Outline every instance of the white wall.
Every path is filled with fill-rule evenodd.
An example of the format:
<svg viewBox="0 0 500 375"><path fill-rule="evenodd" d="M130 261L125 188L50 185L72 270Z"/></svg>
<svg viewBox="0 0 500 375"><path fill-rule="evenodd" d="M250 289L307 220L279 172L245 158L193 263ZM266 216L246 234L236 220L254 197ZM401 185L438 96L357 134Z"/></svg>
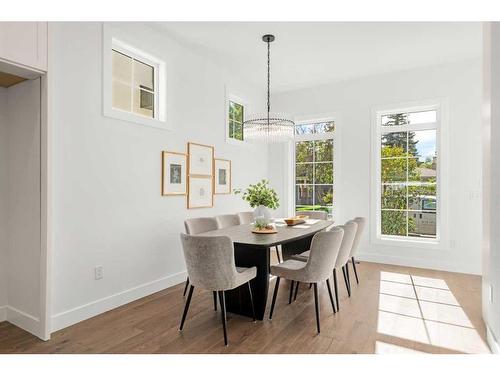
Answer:
<svg viewBox="0 0 500 375"><path fill-rule="evenodd" d="M500 353L499 343L500 337L500 275L498 271L500 267L500 234L498 230L500 226L500 201L498 192L500 188L500 60L500 23L494 22L484 24L483 107L483 236L483 290L482 297L483 317L488 329L488 341L493 352Z"/></svg>
<svg viewBox="0 0 500 375"><path fill-rule="evenodd" d="M439 250L420 249L388 245L375 245L370 242L368 234L364 237L360 257L366 260L479 274L481 270L481 196L481 62L477 60L368 77L307 89L276 94L272 105L278 110L297 115L314 115L334 112L338 117L337 125L340 130L340 176L338 180L337 195L340 212L336 219L341 222L356 216L370 216L371 184L371 111L373 107L447 97L449 101L449 140L450 149L448 186L449 220L445 223L448 227L450 240L441 244ZM288 179L284 177L283 170L288 161L283 161L286 154L283 147L273 148L270 152L270 161L273 172L270 177L274 184L280 185L280 195L288 199L286 188Z"/></svg>
<svg viewBox="0 0 500 375"><path fill-rule="evenodd" d="M185 280L185 268L179 236L186 218L235 212L249 208L238 196L216 196L214 208L187 210L185 197L160 197L160 151L165 150L185 152L187 140L215 146L215 156L231 159L233 163L233 187L243 187L267 176L267 148L262 146L237 146L225 143L225 84L229 85L251 105L263 103L261 92L237 77L231 75L203 57L191 52L168 37L142 24L117 24L119 38L164 60L167 65L167 117L174 130L166 131L104 117L102 113L102 25L97 23L51 23L51 50L49 56L51 112L52 116L53 148L52 162L53 174L53 272L52 277L53 331L144 295ZM104 279L94 281L94 268L97 264L104 266Z"/></svg>
<svg viewBox="0 0 500 375"><path fill-rule="evenodd" d="M5 306L7 305L7 279L6 275L7 251L7 247L8 203L8 136L6 103L7 101L7 92L6 88L0 88L0 321L5 320L6 314Z"/></svg>

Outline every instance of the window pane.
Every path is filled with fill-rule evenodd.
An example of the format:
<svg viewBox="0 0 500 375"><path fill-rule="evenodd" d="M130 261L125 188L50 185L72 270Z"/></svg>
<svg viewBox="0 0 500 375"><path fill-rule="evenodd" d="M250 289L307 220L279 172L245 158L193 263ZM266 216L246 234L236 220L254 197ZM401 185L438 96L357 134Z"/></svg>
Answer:
<svg viewBox="0 0 500 375"><path fill-rule="evenodd" d="M150 91L154 91L154 69L152 66L148 65L134 59L134 81L135 87L143 88Z"/></svg>
<svg viewBox="0 0 500 375"><path fill-rule="evenodd" d="M433 123L437 121L437 112L436 110L433 110L429 111L413 112L408 114L408 120L410 124L416 124Z"/></svg>
<svg viewBox="0 0 500 375"><path fill-rule="evenodd" d="M235 113L235 104L237 104L231 101L229 101L229 119L232 120L234 119Z"/></svg>
<svg viewBox="0 0 500 375"><path fill-rule="evenodd" d="M112 107L118 109L130 112L132 105L132 99L131 86L123 84L119 81L113 81L112 86Z"/></svg>
<svg viewBox="0 0 500 375"><path fill-rule="evenodd" d="M313 182L313 163L308 163L304 164L297 164L296 167L296 183L299 184L312 184Z"/></svg>
<svg viewBox="0 0 500 375"><path fill-rule="evenodd" d="M384 211L384 209L381 213L381 235L390 235L407 236L407 211Z"/></svg>
<svg viewBox="0 0 500 375"><path fill-rule="evenodd" d="M296 161L297 163L306 162L312 162L313 160L313 141L305 141L303 142L297 142L296 145Z"/></svg>
<svg viewBox="0 0 500 375"><path fill-rule="evenodd" d="M315 164L315 174L314 179L315 179L314 183L317 184L333 184L333 164L331 163L317 163L319 164Z"/></svg>
<svg viewBox="0 0 500 375"><path fill-rule="evenodd" d="M297 135L306 134L311 134L315 132L314 124L300 124L295 126L295 132Z"/></svg>
<svg viewBox="0 0 500 375"><path fill-rule="evenodd" d="M407 178L407 158L396 158L392 159L381 159L381 168L382 174L381 179L382 183L395 182L406 182Z"/></svg>
<svg viewBox="0 0 500 375"><path fill-rule="evenodd" d="M382 185L381 202L381 209L407 209L407 189L405 184L400 184L396 185Z"/></svg>
<svg viewBox="0 0 500 375"><path fill-rule="evenodd" d="M382 126L396 126L405 125L409 123L408 116L408 114L404 113L399 113L395 114L383 115L381 118L381 122Z"/></svg>
<svg viewBox="0 0 500 375"><path fill-rule="evenodd" d="M413 181L427 183L435 183L437 178L436 163L435 159L430 160L426 162L421 162L417 159L410 158L409 161L409 181Z"/></svg>
<svg viewBox="0 0 500 375"><path fill-rule="evenodd" d="M154 94L147 91L142 90L136 87L134 90L133 111L135 113L147 117L154 118Z"/></svg>
<svg viewBox="0 0 500 375"><path fill-rule="evenodd" d="M243 125L240 123L236 123L235 121L234 126L234 133L233 135L234 139L241 140L243 140Z"/></svg>
<svg viewBox="0 0 500 375"><path fill-rule="evenodd" d="M313 203L313 189L311 185L296 185L296 206L312 205Z"/></svg>
<svg viewBox="0 0 500 375"><path fill-rule="evenodd" d="M234 138L234 121L230 120L229 121L229 138Z"/></svg>
<svg viewBox="0 0 500 375"><path fill-rule="evenodd" d="M334 122L327 122L325 123L319 123L315 125L315 132L318 133L324 133L333 132L334 130Z"/></svg>
<svg viewBox="0 0 500 375"><path fill-rule="evenodd" d="M414 210L436 210L436 187L435 183L430 185L412 185L408 187L409 201L409 209Z"/></svg>
<svg viewBox="0 0 500 375"><path fill-rule="evenodd" d="M436 238L436 211L420 211L416 212L409 212L409 222L408 235L414 237L432 238Z"/></svg>
<svg viewBox="0 0 500 375"><path fill-rule="evenodd" d="M124 84L131 86L132 84L132 61L133 61L130 57L118 52L114 50L112 52L112 73L113 81L119 81Z"/></svg>
<svg viewBox="0 0 500 375"><path fill-rule="evenodd" d="M315 185L315 202L314 200L315 205L328 206L333 204L333 186L331 185Z"/></svg>
<svg viewBox="0 0 500 375"><path fill-rule="evenodd" d="M381 157L395 157L406 156L407 150L407 143L408 132L393 132L389 133L383 133L381 140Z"/></svg>
<svg viewBox="0 0 500 375"><path fill-rule="evenodd" d="M434 171L435 169L436 147L436 130L426 130L420 131L410 132L410 135L415 143L415 154L412 155L418 158L420 162L424 162L430 166L430 165L434 164Z"/></svg>
<svg viewBox="0 0 500 375"><path fill-rule="evenodd" d="M314 142L315 148L315 160L316 162L327 161L332 161L333 159L333 139L329 139L327 140L320 141L316 141Z"/></svg>

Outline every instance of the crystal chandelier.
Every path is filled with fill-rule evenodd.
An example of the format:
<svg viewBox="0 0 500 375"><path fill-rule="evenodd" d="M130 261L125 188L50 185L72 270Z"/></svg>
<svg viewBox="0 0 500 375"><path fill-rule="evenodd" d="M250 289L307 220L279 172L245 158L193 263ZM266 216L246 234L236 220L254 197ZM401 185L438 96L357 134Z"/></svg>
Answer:
<svg viewBox="0 0 500 375"><path fill-rule="evenodd" d="M294 139L295 123L283 114L273 113L270 112L270 43L275 40L274 35L267 34L262 37L263 41L267 43L267 113L263 114L250 115L243 123L244 135L244 140L254 141L258 141L270 143L275 143L284 142Z"/></svg>

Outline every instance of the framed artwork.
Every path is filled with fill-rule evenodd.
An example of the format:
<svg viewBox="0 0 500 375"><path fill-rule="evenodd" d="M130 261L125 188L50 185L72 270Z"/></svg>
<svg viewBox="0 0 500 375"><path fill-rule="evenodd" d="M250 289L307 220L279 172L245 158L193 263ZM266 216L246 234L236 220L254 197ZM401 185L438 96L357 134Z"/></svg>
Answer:
<svg viewBox="0 0 500 375"><path fill-rule="evenodd" d="M231 194L231 162L230 160L214 158L214 194Z"/></svg>
<svg viewBox="0 0 500 375"><path fill-rule="evenodd" d="M210 176L188 176L188 197L187 208L198 208L213 207L213 178Z"/></svg>
<svg viewBox="0 0 500 375"><path fill-rule="evenodd" d="M187 195L187 155L183 153L172 152L168 151L162 151L162 184L161 191L163 196L174 195Z"/></svg>
<svg viewBox="0 0 500 375"><path fill-rule="evenodd" d="M190 142L188 142L189 173L189 175L206 176L213 176L213 169L214 147Z"/></svg>

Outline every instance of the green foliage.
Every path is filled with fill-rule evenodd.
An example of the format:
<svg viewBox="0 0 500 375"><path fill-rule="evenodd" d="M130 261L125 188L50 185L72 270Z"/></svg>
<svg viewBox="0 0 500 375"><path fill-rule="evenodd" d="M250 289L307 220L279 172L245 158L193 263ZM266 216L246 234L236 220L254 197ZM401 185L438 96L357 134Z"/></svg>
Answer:
<svg viewBox="0 0 500 375"><path fill-rule="evenodd" d="M279 206L279 199L276 192L273 188L269 187L269 181L264 179L256 184L251 184L243 193L242 198L249 203L252 208L262 205L268 208L273 209L277 209ZM239 194L243 191L240 189L235 189L234 192L235 194Z"/></svg>

